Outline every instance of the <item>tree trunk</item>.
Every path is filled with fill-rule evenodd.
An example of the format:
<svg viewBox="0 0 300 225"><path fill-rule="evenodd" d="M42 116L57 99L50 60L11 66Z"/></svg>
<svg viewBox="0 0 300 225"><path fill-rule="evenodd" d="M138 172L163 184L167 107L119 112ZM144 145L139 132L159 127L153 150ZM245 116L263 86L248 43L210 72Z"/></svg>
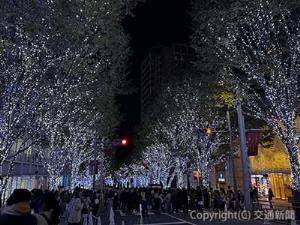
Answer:
<svg viewBox="0 0 300 225"><path fill-rule="evenodd" d="M76 165L72 165L71 176L71 188L74 189L77 185L78 187L79 181L79 163L74 164Z"/></svg>
<svg viewBox="0 0 300 225"><path fill-rule="evenodd" d="M55 188L57 188L60 182L60 177L59 177L55 175L49 175L49 190L55 190Z"/></svg>
<svg viewBox="0 0 300 225"><path fill-rule="evenodd" d="M184 175L182 171L180 170L178 170L177 173L177 187L181 189L184 187Z"/></svg>
<svg viewBox="0 0 300 225"><path fill-rule="evenodd" d="M201 172L202 181L202 185L206 188L210 187L209 186L209 171L207 167L205 166L203 166Z"/></svg>
<svg viewBox="0 0 300 225"><path fill-rule="evenodd" d="M170 188L172 184L174 178L176 174L175 171L171 174L168 184L168 188Z"/></svg>
<svg viewBox="0 0 300 225"><path fill-rule="evenodd" d="M289 159L291 171L292 185L292 189L298 191L300 191L300 165L298 155L298 147L299 146L295 145L289 148L288 147Z"/></svg>
<svg viewBox="0 0 300 225"><path fill-rule="evenodd" d="M289 159L291 171L292 184L293 194L293 202L292 204L295 211L295 215L297 220L299 220L300 218L300 165L298 155L298 147L299 146L295 145L289 148L288 147Z"/></svg>

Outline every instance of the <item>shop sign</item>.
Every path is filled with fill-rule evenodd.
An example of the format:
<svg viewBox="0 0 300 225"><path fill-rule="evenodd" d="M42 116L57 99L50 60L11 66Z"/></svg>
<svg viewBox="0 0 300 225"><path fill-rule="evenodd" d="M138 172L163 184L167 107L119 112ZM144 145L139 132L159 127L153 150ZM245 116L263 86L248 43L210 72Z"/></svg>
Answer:
<svg viewBox="0 0 300 225"><path fill-rule="evenodd" d="M218 179L219 182L225 182L225 178L224 178L222 173L220 173L220 175Z"/></svg>

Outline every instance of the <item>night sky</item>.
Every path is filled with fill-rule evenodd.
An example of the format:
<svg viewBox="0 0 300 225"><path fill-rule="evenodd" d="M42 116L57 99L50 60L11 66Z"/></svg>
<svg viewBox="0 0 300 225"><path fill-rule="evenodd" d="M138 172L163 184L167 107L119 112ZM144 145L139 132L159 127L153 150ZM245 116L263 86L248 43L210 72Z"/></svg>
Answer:
<svg viewBox="0 0 300 225"><path fill-rule="evenodd" d="M189 0L148 0L144 3L140 3L134 11L135 17L127 18L124 22L125 31L128 32L131 37L131 48L133 52L131 60L132 68L129 77L132 81L133 87L139 89L140 83L140 66L147 54L149 48L160 45L165 46L175 42L180 43L188 43L190 31L189 32L190 22L190 17L188 11L190 6L189 4ZM121 107L121 111L125 117L121 129L124 130L129 130L135 127L139 122L139 108L140 110L139 101L139 93L124 97L122 97L120 101Z"/></svg>
<svg viewBox="0 0 300 225"><path fill-rule="evenodd" d="M167 46L173 43L183 43L187 44L189 41L191 19L189 14L190 0L148 0L144 3L140 3L137 8L133 12L136 17L129 17L124 20L124 25L125 31L131 36L131 42L132 56L130 62L132 66L129 78L132 82L132 86L137 89L137 93L127 96L122 96L118 98L121 112L124 118L119 131L119 135L128 137L132 141L132 137L135 130L140 121L140 95L139 91L140 81L140 65L147 55L148 49L155 46Z"/></svg>

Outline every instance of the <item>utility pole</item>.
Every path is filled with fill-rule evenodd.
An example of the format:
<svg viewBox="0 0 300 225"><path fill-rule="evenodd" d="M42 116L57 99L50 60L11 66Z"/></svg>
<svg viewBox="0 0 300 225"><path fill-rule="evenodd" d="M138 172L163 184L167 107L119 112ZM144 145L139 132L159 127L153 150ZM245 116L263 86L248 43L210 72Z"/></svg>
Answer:
<svg viewBox="0 0 300 225"><path fill-rule="evenodd" d="M240 94L239 89L237 92L237 111L239 127L240 145L241 154L242 160L243 183L243 187L245 206L246 210L253 212L252 211L252 204L250 196L250 177L249 168L248 153L246 139L245 128L244 117L242 113Z"/></svg>
<svg viewBox="0 0 300 225"><path fill-rule="evenodd" d="M229 106L227 106L227 122L229 137L230 144L229 159L229 169L231 176L231 183L233 186L233 192L236 193L237 193L237 188L235 172L234 154L234 150L232 134L231 122L230 115Z"/></svg>

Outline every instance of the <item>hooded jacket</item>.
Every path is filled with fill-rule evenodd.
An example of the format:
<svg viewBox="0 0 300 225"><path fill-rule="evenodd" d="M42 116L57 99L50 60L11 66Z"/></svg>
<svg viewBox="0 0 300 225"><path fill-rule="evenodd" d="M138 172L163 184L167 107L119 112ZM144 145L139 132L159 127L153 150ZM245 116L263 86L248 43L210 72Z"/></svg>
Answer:
<svg viewBox="0 0 300 225"><path fill-rule="evenodd" d="M35 217L29 213L27 214L22 214L14 210L13 204L12 206L8 206L5 208L4 209L0 217L0 224L3 225L37 225L37 221Z"/></svg>

